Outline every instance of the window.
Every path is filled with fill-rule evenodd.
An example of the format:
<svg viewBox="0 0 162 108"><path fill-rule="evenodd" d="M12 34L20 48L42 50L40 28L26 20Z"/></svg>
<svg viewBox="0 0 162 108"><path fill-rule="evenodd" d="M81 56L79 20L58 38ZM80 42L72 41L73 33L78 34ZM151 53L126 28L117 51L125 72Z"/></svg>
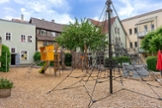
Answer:
<svg viewBox="0 0 162 108"><path fill-rule="evenodd" d="M132 35L132 29L129 29L129 35Z"/></svg>
<svg viewBox="0 0 162 108"><path fill-rule="evenodd" d="M46 42L45 40L43 43L43 46L47 46L48 44L47 40Z"/></svg>
<svg viewBox="0 0 162 108"><path fill-rule="evenodd" d="M115 34L120 34L120 29L119 28L115 28Z"/></svg>
<svg viewBox="0 0 162 108"><path fill-rule="evenodd" d="M28 36L28 42L32 42L32 36Z"/></svg>
<svg viewBox="0 0 162 108"><path fill-rule="evenodd" d="M21 35L21 42L25 42L25 35Z"/></svg>
<svg viewBox="0 0 162 108"><path fill-rule="evenodd" d="M118 27L118 33L120 36L120 29Z"/></svg>
<svg viewBox="0 0 162 108"><path fill-rule="evenodd" d="M55 32L51 32L52 37L56 37L56 33Z"/></svg>
<svg viewBox="0 0 162 108"><path fill-rule="evenodd" d="M11 33L6 33L6 38L4 39L8 40L11 40Z"/></svg>
<svg viewBox="0 0 162 108"><path fill-rule="evenodd" d="M16 48L15 47L11 47L10 53L11 52L12 53L16 53Z"/></svg>
<svg viewBox="0 0 162 108"><path fill-rule="evenodd" d="M154 30L154 24L151 25L151 30Z"/></svg>
<svg viewBox="0 0 162 108"><path fill-rule="evenodd" d="M147 32L147 25L145 25L144 28L145 32Z"/></svg>
<svg viewBox="0 0 162 108"><path fill-rule="evenodd" d="M46 35L46 30L41 30L40 34L42 35Z"/></svg>
<svg viewBox="0 0 162 108"><path fill-rule="evenodd" d="M21 60L27 60L28 58L28 52L26 51L21 51Z"/></svg>
<svg viewBox="0 0 162 108"><path fill-rule="evenodd" d="M134 34L137 34L137 28L134 28Z"/></svg>
<svg viewBox="0 0 162 108"><path fill-rule="evenodd" d="M133 46L131 41L130 44L130 48L134 47Z"/></svg>
<svg viewBox="0 0 162 108"><path fill-rule="evenodd" d="M54 45L56 43L54 42L49 42L50 45Z"/></svg>
<svg viewBox="0 0 162 108"><path fill-rule="evenodd" d="M135 44L135 48L139 47L138 46L136 41L134 44Z"/></svg>

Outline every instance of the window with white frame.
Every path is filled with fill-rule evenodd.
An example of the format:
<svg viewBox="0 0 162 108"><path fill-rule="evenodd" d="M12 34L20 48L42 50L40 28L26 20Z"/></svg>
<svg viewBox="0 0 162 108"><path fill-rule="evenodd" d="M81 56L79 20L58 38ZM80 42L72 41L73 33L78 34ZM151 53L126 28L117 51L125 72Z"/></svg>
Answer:
<svg viewBox="0 0 162 108"><path fill-rule="evenodd" d="M42 35L46 35L46 30L41 30L40 33Z"/></svg>
<svg viewBox="0 0 162 108"><path fill-rule="evenodd" d="M32 42L32 36L28 36L28 42Z"/></svg>
<svg viewBox="0 0 162 108"><path fill-rule="evenodd" d="M15 55L16 51L16 48L15 47L11 47L11 53L13 54L14 53Z"/></svg>
<svg viewBox="0 0 162 108"><path fill-rule="evenodd" d="M56 33L55 32L51 32L52 36L52 37L56 37Z"/></svg>
<svg viewBox="0 0 162 108"><path fill-rule="evenodd" d="M8 33L7 31L5 39L10 41L11 39L11 33Z"/></svg>
<svg viewBox="0 0 162 108"><path fill-rule="evenodd" d="M21 35L21 42L25 42L25 35Z"/></svg>
<svg viewBox="0 0 162 108"><path fill-rule="evenodd" d="M21 60L28 60L28 51L22 50L21 53Z"/></svg>

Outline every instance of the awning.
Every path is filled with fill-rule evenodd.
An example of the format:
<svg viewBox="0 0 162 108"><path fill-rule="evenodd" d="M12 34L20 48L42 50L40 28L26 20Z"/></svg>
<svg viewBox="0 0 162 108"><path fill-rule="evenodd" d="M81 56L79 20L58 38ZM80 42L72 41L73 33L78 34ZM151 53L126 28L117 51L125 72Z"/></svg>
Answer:
<svg viewBox="0 0 162 108"><path fill-rule="evenodd" d="M153 17L141 20L137 23L136 24L136 25L145 24L143 23L153 22L157 17L158 16L154 17Z"/></svg>

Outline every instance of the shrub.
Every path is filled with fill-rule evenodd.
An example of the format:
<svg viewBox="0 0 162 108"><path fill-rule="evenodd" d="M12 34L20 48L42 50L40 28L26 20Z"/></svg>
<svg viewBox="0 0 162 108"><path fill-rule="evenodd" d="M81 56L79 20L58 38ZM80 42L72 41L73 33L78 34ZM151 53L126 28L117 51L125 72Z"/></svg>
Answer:
<svg viewBox="0 0 162 108"><path fill-rule="evenodd" d="M122 66L122 63L126 62L129 63L131 62L130 58L127 57L129 56L121 56L123 57L118 57L117 59L119 64L120 63Z"/></svg>
<svg viewBox="0 0 162 108"><path fill-rule="evenodd" d="M120 57L116 57L118 58L113 57L112 59L113 61L111 62L113 62L112 66L116 66L119 62L122 66L122 63L126 62L130 63L131 60L126 56L122 56ZM105 62L105 66L108 67L109 65L109 58L106 58Z"/></svg>
<svg viewBox="0 0 162 108"><path fill-rule="evenodd" d="M65 56L65 65L67 66L71 66L72 59L72 55L70 53L66 53Z"/></svg>
<svg viewBox="0 0 162 108"><path fill-rule="evenodd" d="M13 88L13 82L12 82L6 79L2 78L0 80L0 89L9 89Z"/></svg>
<svg viewBox="0 0 162 108"><path fill-rule="evenodd" d="M0 58L1 64L0 71L6 72L6 51L7 53L7 73L9 70L9 66L11 59L11 54L8 47L4 45L2 45L2 54Z"/></svg>
<svg viewBox="0 0 162 108"><path fill-rule="evenodd" d="M34 60L35 62L39 60L41 60L41 56L40 52L36 52L34 55Z"/></svg>
<svg viewBox="0 0 162 108"><path fill-rule="evenodd" d="M159 70L156 69L157 59L159 58L155 57L149 57L146 59L147 67L148 65L148 70L157 71Z"/></svg>

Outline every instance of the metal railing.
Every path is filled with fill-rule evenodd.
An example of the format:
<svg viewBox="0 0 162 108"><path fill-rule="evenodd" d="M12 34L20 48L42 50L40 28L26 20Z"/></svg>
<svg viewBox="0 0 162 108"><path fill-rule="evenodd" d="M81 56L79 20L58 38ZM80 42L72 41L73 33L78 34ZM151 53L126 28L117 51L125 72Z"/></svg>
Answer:
<svg viewBox="0 0 162 108"><path fill-rule="evenodd" d="M144 38L150 31L154 31L152 30L147 30L149 31L138 32L138 38Z"/></svg>

